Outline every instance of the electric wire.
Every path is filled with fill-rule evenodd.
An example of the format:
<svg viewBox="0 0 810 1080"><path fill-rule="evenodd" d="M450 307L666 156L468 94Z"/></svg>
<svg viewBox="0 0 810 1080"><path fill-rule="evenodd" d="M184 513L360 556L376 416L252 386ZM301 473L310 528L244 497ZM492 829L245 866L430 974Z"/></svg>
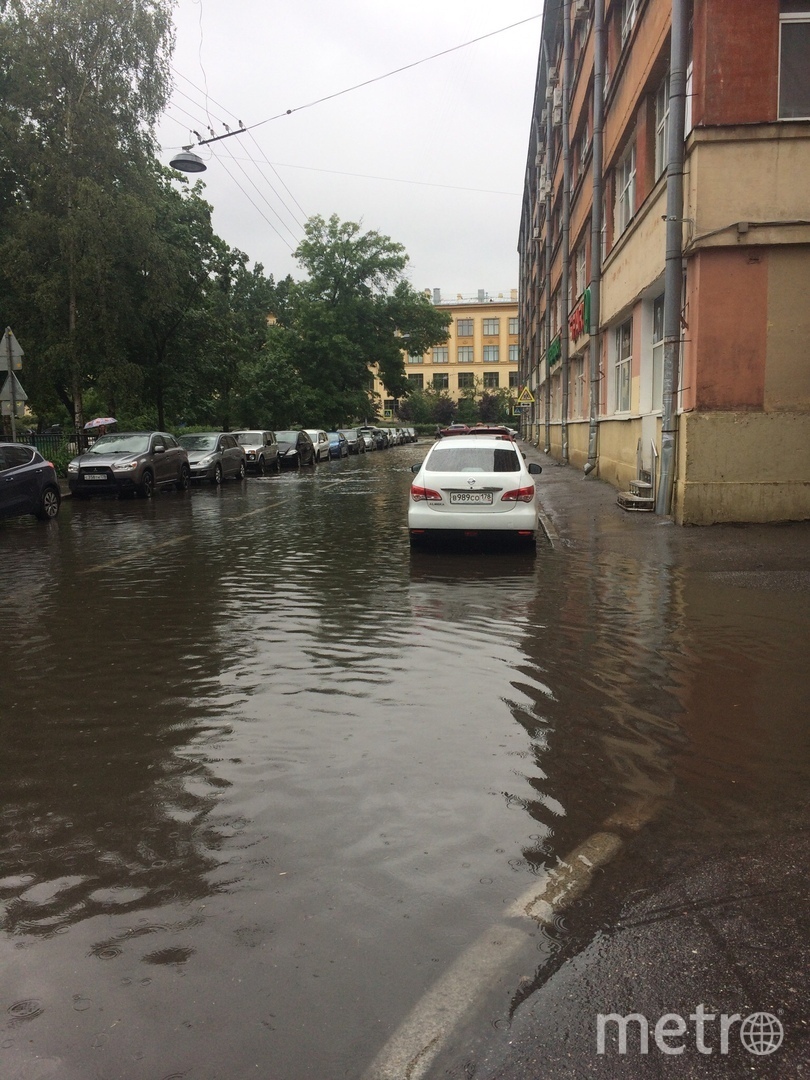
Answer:
<svg viewBox="0 0 810 1080"><path fill-rule="evenodd" d="M269 165L288 194L305 218L309 216L271 162L267 160L261 147L251 132L249 136L261 154L261 160L256 160L248 151L246 157L255 167L299 229L303 229L303 224L299 219L272 182L265 174L261 168L260 161ZM198 108L205 107L209 123L213 122L207 104L208 100L239 123L239 118L226 107L212 98L208 94L175 68L171 69L198 93L205 94L206 98L206 106L202 106L192 97L176 86L175 93L180 95ZM222 118L216 118L217 122L221 124L227 131L231 130ZM200 133L192 129L192 133L201 141ZM235 160L239 160L235 155L231 155ZM214 130L209 125L209 132Z"/></svg>
<svg viewBox="0 0 810 1080"><path fill-rule="evenodd" d="M457 51L540 18L542 14L537 14L509 25L482 35L461 44L447 48L429 56L402 66L396 69L327 95L305 104L285 111L253 124L244 126L249 131L281 118L336 98L375 83Z"/></svg>
<svg viewBox="0 0 810 1080"><path fill-rule="evenodd" d="M285 245L293 252L294 248L284 236L279 231L262 210L260 206L258 206L228 167L226 161L214 152L211 152L227 174L274 232Z"/></svg>

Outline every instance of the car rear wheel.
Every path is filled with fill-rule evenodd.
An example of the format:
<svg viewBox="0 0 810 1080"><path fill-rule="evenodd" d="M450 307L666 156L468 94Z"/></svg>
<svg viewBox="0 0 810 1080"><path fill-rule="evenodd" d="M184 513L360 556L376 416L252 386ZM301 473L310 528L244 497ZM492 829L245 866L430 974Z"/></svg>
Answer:
<svg viewBox="0 0 810 1080"><path fill-rule="evenodd" d="M188 491L190 484L190 471L187 465L182 465L181 470L180 477L176 485L177 490L182 491Z"/></svg>
<svg viewBox="0 0 810 1080"><path fill-rule="evenodd" d="M222 470L221 466L218 462L215 466L212 481L213 485L219 486L222 482Z"/></svg>
<svg viewBox="0 0 810 1080"><path fill-rule="evenodd" d="M148 499L152 497L154 493L154 478L152 473L148 469L143 474L139 490L141 496Z"/></svg>
<svg viewBox="0 0 810 1080"><path fill-rule="evenodd" d="M48 487L43 492L40 500L40 504L35 516L41 520L51 520L58 515L60 503L60 495L56 488L52 487Z"/></svg>
<svg viewBox="0 0 810 1080"><path fill-rule="evenodd" d="M257 472L259 476L264 476L266 471L265 459L264 456L260 456L257 463Z"/></svg>

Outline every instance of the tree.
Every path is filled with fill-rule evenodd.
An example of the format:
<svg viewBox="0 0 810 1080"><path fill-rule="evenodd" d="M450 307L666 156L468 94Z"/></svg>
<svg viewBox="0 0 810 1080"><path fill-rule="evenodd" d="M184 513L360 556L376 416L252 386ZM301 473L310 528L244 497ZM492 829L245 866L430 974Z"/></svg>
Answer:
<svg viewBox="0 0 810 1080"><path fill-rule="evenodd" d="M153 154L152 127L169 99L169 56L172 43L171 0L8 0L0 12L0 44L5 58L0 86L0 126L5 160L0 179L0 265L12 315L25 313L26 343L36 361L33 384L51 382L55 396L70 408L78 425L83 422L83 393L108 357L115 365L126 360L120 334L121 278L115 268L122 222Z"/></svg>
<svg viewBox="0 0 810 1080"><path fill-rule="evenodd" d="M307 280L289 287L277 314L278 324L267 337L270 354L278 353L300 379L303 389L301 405L304 416L337 425L369 412L371 372L375 364L388 391L397 398L409 392L402 353L404 347L420 353L445 340L450 317L436 310L423 294L417 293L402 276L408 261L403 246L375 231L363 233L359 224L340 221L335 214L327 222L321 217L310 218L295 256L308 275Z"/></svg>

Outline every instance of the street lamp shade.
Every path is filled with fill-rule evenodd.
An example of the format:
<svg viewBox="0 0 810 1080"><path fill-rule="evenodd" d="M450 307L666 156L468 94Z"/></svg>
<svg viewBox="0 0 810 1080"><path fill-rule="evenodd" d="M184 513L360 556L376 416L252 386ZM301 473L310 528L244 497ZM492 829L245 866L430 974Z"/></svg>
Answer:
<svg viewBox="0 0 810 1080"><path fill-rule="evenodd" d="M174 156L170 162L171 167L177 170L189 173L193 173L205 171L207 167L202 159L188 148L184 148Z"/></svg>

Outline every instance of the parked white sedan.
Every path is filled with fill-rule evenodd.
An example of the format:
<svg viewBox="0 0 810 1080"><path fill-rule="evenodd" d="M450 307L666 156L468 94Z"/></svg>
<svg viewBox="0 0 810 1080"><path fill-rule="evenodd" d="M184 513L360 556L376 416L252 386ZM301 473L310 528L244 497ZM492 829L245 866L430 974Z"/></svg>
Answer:
<svg viewBox="0 0 810 1080"><path fill-rule="evenodd" d="M330 460L329 440L327 432L319 429L303 429L311 439L315 450L315 463L325 460Z"/></svg>
<svg viewBox="0 0 810 1080"><path fill-rule="evenodd" d="M527 463L509 434L477 434L444 436L434 444L423 463L412 467L416 475L411 486L408 510L408 525L411 542L414 546L428 539L474 537L497 534L531 544L535 541L538 524L538 504L533 476L541 472L541 465Z"/></svg>

